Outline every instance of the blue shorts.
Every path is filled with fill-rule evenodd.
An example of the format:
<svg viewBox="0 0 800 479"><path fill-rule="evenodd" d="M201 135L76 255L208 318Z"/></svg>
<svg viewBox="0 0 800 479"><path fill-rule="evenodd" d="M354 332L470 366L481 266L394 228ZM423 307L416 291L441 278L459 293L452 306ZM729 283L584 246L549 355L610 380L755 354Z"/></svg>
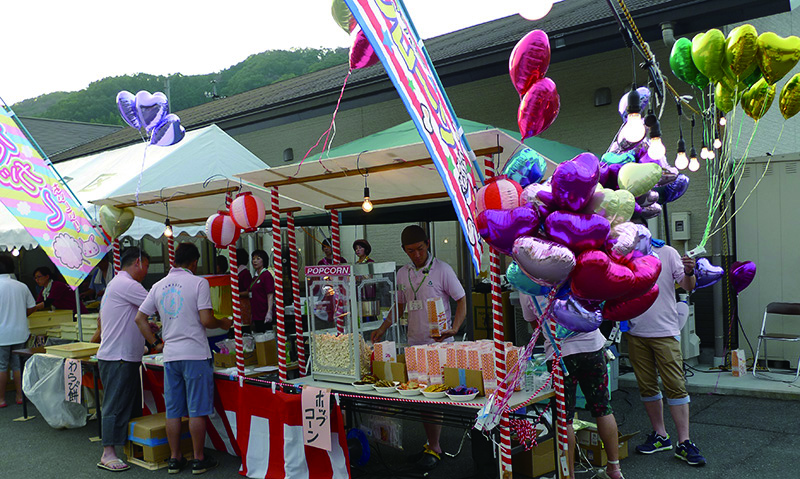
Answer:
<svg viewBox="0 0 800 479"><path fill-rule="evenodd" d="M213 360L187 360L164 362L164 382L166 417L172 419L186 417L200 417L210 415L213 411L214 388L213 383Z"/></svg>

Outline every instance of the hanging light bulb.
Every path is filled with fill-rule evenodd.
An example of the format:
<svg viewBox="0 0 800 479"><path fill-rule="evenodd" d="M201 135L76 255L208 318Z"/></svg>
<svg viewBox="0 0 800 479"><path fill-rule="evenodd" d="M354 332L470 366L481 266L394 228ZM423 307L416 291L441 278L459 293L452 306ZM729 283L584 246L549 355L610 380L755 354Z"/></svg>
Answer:
<svg viewBox="0 0 800 479"><path fill-rule="evenodd" d="M708 159L708 155L709 151L705 144L703 144L701 150L700 154L700 158L704 159Z"/></svg>
<svg viewBox="0 0 800 479"><path fill-rule="evenodd" d="M15 247L15 248L12 249L11 254L12 256L16 257L20 255L20 253L19 249Z"/></svg>
<svg viewBox="0 0 800 479"><path fill-rule="evenodd" d="M519 14L524 18L531 21L538 20L546 16L550 11L554 2L553 0L519 0Z"/></svg>
<svg viewBox="0 0 800 479"><path fill-rule="evenodd" d="M373 205L371 201L370 200L370 196L369 187L365 186L364 191L364 200L362 204L362 210L366 213L370 213L373 209Z"/></svg>
<svg viewBox="0 0 800 479"><path fill-rule="evenodd" d="M641 112L640 97L635 87L633 87L627 97L628 102L627 113L628 113L625 124L621 130L618 139L633 144L639 143L644 137L646 132L644 121L641 116Z"/></svg>
<svg viewBox="0 0 800 479"><path fill-rule="evenodd" d="M714 149L720 149L722 145L721 141L719 138L715 138L713 145Z"/></svg>
<svg viewBox="0 0 800 479"><path fill-rule="evenodd" d="M692 147L690 151L689 160L688 166L689 170L693 172L698 170L700 166L699 162L697 158L697 153L694 147Z"/></svg>
<svg viewBox="0 0 800 479"><path fill-rule="evenodd" d="M660 124L654 115L649 115L645 124L649 124L650 128L650 144L648 150L648 156L652 159L659 159L666 158L666 150L661 137Z"/></svg>
<svg viewBox="0 0 800 479"><path fill-rule="evenodd" d="M715 154L713 150L709 150L708 156L707 160L711 160L715 159Z"/></svg>
<svg viewBox="0 0 800 479"><path fill-rule="evenodd" d="M721 126L725 126L727 122L726 118L724 116L720 116L719 121L719 125Z"/></svg>
<svg viewBox="0 0 800 479"><path fill-rule="evenodd" d="M173 236L173 230L169 219L168 217L165 221L165 228L163 233L165 237L169 238Z"/></svg>
<svg viewBox="0 0 800 479"><path fill-rule="evenodd" d="M686 154L685 142L682 137L678 142L677 156L675 162L675 167L681 170L686 169L689 163L689 160Z"/></svg>

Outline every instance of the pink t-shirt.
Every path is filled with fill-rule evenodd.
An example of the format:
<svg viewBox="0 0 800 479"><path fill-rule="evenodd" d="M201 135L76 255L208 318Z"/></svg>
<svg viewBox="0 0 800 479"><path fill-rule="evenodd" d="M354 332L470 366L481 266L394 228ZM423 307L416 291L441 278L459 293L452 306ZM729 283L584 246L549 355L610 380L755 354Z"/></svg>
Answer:
<svg viewBox="0 0 800 479"><path fill-rule="evenodd" d="M606 339L599 329L590 332L580 333L561 341L561 353L562 357L568 356L581 353L591 353L599 350L604 346ZM520 301L522 306L524 319L533 324L537 324L538 312L533 303L533 298L529 295L520 293ZM544 343L547 359L552 359L554 352L551 343L544 334ZM544 308L544 302L539 302L540 306Z"/></svg>
<svg viewBox="0 0 800 479"><path fill-rule="evenodd" d="M684 278L684 268L679 253L673 248L667 245L660 248L652 248L662 262L662 268L657 283L660 291L655 302L645 313L629 321L629 334L640 337L672 337L680 335L678 312L676 308L675 284Z"/></svg>
<svg viewBox="0 0 800 479"><path fill-rule="evenodd" d="M427 315L427 300L433 298L442 298L448 323L448 328L452 326L452 318L450 308L450 298L456 301L461 299L466 295L464 289L450 265L433 258L421 269L417 270L412 263L402 266L397 274L398 299L401 304L405 304L405 310L408 314L408 345L420 345L433 343L434 339L430 337L430 328ZM421 301L421 309L413 311L408 310L412 300ZM451 336L444 341L454 341Z"/></svg>
<svg viewBox="0 0 800 479"><path fill-rule="evenodd" d="M199 310L212 309L209 284L206 279L194 275L186 269L173 267L167 276L154 285L138 310L149 316L158 311L162 323L164 346L164 362L184 360L204 360L212 357L204 326L200 321Z"/></svg>
<svg viewBox="0 0 800 479"><path fill-rule="evenodd" d="M124 271L120 271L108 284L102 298L100 311L101 329L101 344L97 354L98 359L109 361L116 361L121 360L135 362L141 361L145 344L145 340L135 322L135 316L148 293L141 284Z"/></svg>

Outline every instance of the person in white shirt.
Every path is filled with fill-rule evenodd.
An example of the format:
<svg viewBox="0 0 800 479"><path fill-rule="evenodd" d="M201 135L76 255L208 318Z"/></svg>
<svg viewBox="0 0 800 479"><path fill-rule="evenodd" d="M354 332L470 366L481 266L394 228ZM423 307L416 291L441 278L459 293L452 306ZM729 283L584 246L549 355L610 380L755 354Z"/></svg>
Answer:
<svg viewBox="0 0 800 479"><path fill-rule="evenodd" d="M29 336L29 331L27 317L36 310L36 303L30 291L26 285L16 280L14 275L15 267L13 258L7 254L2 254L0 258L0 394L0 409L8 406L5 400L5 396L9 366L13 373L13 378L16 390L16 404L22 404L22 392L19 357L10 353L14 350L23 349Z"/></svg>

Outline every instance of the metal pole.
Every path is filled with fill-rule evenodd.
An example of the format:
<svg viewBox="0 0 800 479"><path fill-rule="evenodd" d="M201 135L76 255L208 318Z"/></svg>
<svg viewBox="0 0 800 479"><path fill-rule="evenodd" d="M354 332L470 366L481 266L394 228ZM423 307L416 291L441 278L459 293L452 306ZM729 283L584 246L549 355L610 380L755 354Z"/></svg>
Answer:
<svg viewBox="0 0 800 479"><path fill-rule="evenodd" d="M76 287L74 291L75 293L76 311L78 326L78 340L82 342L83 340L83 336L81 314L81 309L80 294L79 287Z"/></svg>
<svg viewBox="0 0 800 479"><path fill-rule="evenodd" d="M713 287L713 300L714 314L713 318L714 324L714 358L713 363L715 367L724 364L725 360L724 332L723 287L726 283L725 281L718 281ZM722 249L722 244L720 232L712 237L712 263L718 266L722 266L722 255L727 254Z"/></svg>

